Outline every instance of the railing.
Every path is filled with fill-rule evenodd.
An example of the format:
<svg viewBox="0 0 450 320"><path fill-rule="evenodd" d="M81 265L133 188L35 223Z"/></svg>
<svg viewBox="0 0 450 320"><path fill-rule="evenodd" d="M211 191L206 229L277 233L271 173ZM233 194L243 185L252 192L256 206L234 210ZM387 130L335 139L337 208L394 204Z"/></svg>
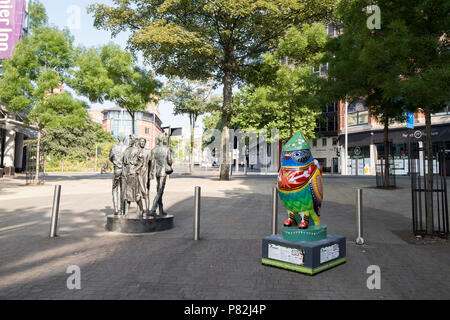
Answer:
<svg viewBox="0 0 450 320"><path fill-rule="evenodd" d="M412 155L411 164L411 181L412 203L412 209L413 231L415 235L430 235L428 230L432 229L432 236L436 236L448 238L449 232L448 200L446 180L446 175L447 171L446 164L446 154L444 145L435 145L433 152L433 174L432 186L429 185L427 176L428 170L428 160L425 154L425 149L423 146L419 147L416 153ZM431 215L432 228L427 228L427 217ZM427 198L427 193L431 193L431 197ZM433 202L428 206L429 199Z"/></svg>

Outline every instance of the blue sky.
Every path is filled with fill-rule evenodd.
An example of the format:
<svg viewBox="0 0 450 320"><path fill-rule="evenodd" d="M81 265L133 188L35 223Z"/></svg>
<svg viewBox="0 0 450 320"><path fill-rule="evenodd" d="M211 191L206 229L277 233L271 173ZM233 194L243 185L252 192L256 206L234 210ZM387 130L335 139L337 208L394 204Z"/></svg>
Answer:
<svg viewBox="0 0 450 320"><path fill-rule="evenodd" d="M60 28L68 27L75 39L75 44L88 47L93 46L97 46L113 42L119 44L122 48L126 48L126 42L128 38L128 33L121 33L115 38L111 38L110 32L97 29L93 27L93 17L87 13L87 8L90 4L97 3L101 3L108 4L113 2L108 0L40 0L46 9L50 24L54 25ZM172 104L161 100L159 106L161 118L164 127L169 124L173 127L183 127L184 133L188 132L189 122L187 116L174 116ZM91 108L98 109L111 106L111 103L107 102L103 105L97 104L91 104ZM165 80L161 77L157 77L162 81ZM198 122L201 126L201 121Z"/></svg>

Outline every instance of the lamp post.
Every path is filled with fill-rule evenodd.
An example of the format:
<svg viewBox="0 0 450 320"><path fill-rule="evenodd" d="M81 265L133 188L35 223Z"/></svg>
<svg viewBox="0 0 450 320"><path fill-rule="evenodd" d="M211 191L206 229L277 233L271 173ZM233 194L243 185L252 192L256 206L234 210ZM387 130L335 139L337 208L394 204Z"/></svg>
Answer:
<svg viewBox="0 0 450 320"><path fill-rule="evenodd" d="M346 97L345 102L344 120L345 124L345 143L344 162L344 166L343 171L344 175L348 175L348 101Z"/></svg>

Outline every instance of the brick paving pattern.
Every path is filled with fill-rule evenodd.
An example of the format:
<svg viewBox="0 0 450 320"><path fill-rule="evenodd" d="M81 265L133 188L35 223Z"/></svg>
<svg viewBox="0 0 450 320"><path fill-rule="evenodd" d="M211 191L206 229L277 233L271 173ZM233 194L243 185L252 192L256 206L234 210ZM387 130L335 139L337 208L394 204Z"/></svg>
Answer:
<svg viewBox="0 0 450 320"><path fill-rule="evenodd" d="M450 299L450 253L448 240L425 244L411 237L410 191L408 177L396 179L400 188L393 190L376 190L374 177L356 177L324 176L325 199L321 214L322 222L328 225L328 232L345 236L347 240L347 263L313 276L261 265L261 239L270 233L271 209L271 188L277 178L273 175L234 176L231 182L221 182L214 176L186 176L174 174L167 183L165 206L166 210L175 216L175 229L147 235L124 235L105 231L105 215L111 212L111 176L82 174L52 174L44 187L24 186L21 178L0 180L0 299L277 299ZM364 188L364 237L367 243L361 247L355 244L355 188ZM58 238L48 238L53 189L57 183L62 185ZM193 241L193 195L196 184L202 187L201 218L201 241ZM65 284L69 276L66 272L68 265L79 265L81 272L81 290L69 290ZM366 283L369 276L366 272L369 265L378 265L381 270L381 290L368 290ZM280 201L279 226L287 216Z"/></svg>

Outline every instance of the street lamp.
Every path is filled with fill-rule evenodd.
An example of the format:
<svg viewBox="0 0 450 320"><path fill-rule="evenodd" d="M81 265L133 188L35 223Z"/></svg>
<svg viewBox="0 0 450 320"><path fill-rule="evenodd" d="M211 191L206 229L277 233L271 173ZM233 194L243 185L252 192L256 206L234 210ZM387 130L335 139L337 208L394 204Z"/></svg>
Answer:
<svg viewBox="0 0 450 320"><path fill-rule="evenodd" d="M348 101L346 97L345 102L344 120L345 124L345 143L344 162L344 166L343 171L344 175L348 175L348 162L347 164L348 158Z"/></svg>

